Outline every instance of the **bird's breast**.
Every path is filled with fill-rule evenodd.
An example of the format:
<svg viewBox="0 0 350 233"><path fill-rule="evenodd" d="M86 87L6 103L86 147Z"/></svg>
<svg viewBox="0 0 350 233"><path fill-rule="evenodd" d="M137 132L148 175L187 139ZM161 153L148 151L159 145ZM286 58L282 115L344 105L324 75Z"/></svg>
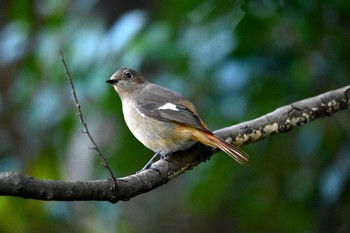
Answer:
<svg viewBox="0 0 350 233"><path fill-rule="evenodd" d="M195 142L191 140L192 138L192 133L189 129L180 127L173 123L158 120L151 117L147 116L138 110L134 104L130 101L123 101L123 110L124 118L128 127L134 136L142 143L148 148L156 152L160 152L163 156L164 155L180 150L184 150L192 146Z"/></svg>

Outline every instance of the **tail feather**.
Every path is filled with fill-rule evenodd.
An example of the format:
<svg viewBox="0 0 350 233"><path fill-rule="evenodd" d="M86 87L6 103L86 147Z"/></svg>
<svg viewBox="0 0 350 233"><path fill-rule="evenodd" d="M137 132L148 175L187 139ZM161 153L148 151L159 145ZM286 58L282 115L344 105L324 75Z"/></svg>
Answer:
<svg viewBox="0 0 350 233"><path fill-rule="evenodd" d="M192 128L192 139L200 142L203 144L213 147L218 148L226 153L231 157L241 164L247 164L249 160L249 156L244 152L239 149L233 145L228 143L222 139L218 137L208 130L207 131L201 130L193 130Z"/></svg>
<svg viewBox="0 0 350 233"><path fill-rule="evenodd" d="M247 164L249 160L249 156L244 152L239 149L233 145L228 143L222 139L218 137L213 134L214 135L207 135L208 139L214 143L218 148L226 153L231 157L241 164Z"/></svg>

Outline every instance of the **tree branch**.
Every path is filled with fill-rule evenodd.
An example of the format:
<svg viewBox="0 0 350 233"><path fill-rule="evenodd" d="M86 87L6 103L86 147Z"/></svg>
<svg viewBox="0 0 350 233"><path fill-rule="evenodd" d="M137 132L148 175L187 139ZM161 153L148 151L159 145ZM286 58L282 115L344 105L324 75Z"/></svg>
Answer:
<svg viewBox="0 0 350 233"><path fill-rule="evenodd" d="M233 138L236 145L245 145L248 143L261 140L272 134L286 133L294 128L305 124L316 119L333 116L331 115L341 110L349 109L350 104L350 85L342 88L324 93L314 97L309 98L281 107L270 113L262 116L256 119L218 130L215 132L223 138L227 138L229 137Z"/></svg>
<svg viewBox="0 0 350 233"><path fill-rule="evenodd" d="M152 168L137 174L117 179L117 189L113 190L113 179L90 181L81 181L71 182L36 179L22 174L11 172L6 172L0 173L0 195L14 196L34 199L63 201L102 200L114 203L121 200L126 201L133 197L156 188L164 184L207 159L215 152L210 148L200 144L196 144L191 148L185 151L176 153L168 157L153 164ZM215 131L218 136L227 139L231 138L233 143L239 146L243 146L249 143L261 140L273 134L285 133L298 126L303 125L313 120L329 116L338 111L348 109L350 105L350 85L342 88L335 90L279 108L274 111L259 118Z"/></svg>

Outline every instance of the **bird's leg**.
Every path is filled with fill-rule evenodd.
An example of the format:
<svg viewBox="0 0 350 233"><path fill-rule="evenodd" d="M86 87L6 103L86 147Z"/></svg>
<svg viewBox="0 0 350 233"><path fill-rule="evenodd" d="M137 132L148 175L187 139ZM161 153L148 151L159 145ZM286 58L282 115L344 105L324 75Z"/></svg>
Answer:
<svg viewBox="0 0 350 233"><path fill-rule="evenodd" d="M156 152L152 157L141 170L140 172L145 171L143 170L149 169L154 161L160 154L160 152Z"/></svg>

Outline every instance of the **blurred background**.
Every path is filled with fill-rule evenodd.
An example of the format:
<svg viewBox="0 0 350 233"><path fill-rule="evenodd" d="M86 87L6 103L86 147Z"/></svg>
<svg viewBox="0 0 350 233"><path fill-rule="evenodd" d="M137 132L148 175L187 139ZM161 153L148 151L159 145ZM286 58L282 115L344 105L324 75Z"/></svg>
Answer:
<svg viewBox="0 0 350 233"><path fill-rule="evenodd" d="M258 117L284 105L350 84L350 6L346 0L328 1L298 1L253 0L249 1L213 0L126 1L118 0L35 1L2 0L0 7L0 171L16 171L42 179L77 180L104 179L109 175L94 153L86 136L82 133L58 50L62 49L75 84L85 118L95 139L118 177L133 174L143 166L153 154L136 140L127 129L122 116L120 101L113 88L105 83L116 69L126 67L137 69L151 81L182 93L196 104L200 115L213 130ZM208 161L156 190L115 205L103 202L47 202L0 196L0 232L8 233L31 232L136 232L225 232L350 232L350 136L349 111L344 111L331 117L319 120L298 128L287 134L274 136L263 141L246 146L244 150L251 156L250 166L240 166L223 153L218 153Z"/></svg>

